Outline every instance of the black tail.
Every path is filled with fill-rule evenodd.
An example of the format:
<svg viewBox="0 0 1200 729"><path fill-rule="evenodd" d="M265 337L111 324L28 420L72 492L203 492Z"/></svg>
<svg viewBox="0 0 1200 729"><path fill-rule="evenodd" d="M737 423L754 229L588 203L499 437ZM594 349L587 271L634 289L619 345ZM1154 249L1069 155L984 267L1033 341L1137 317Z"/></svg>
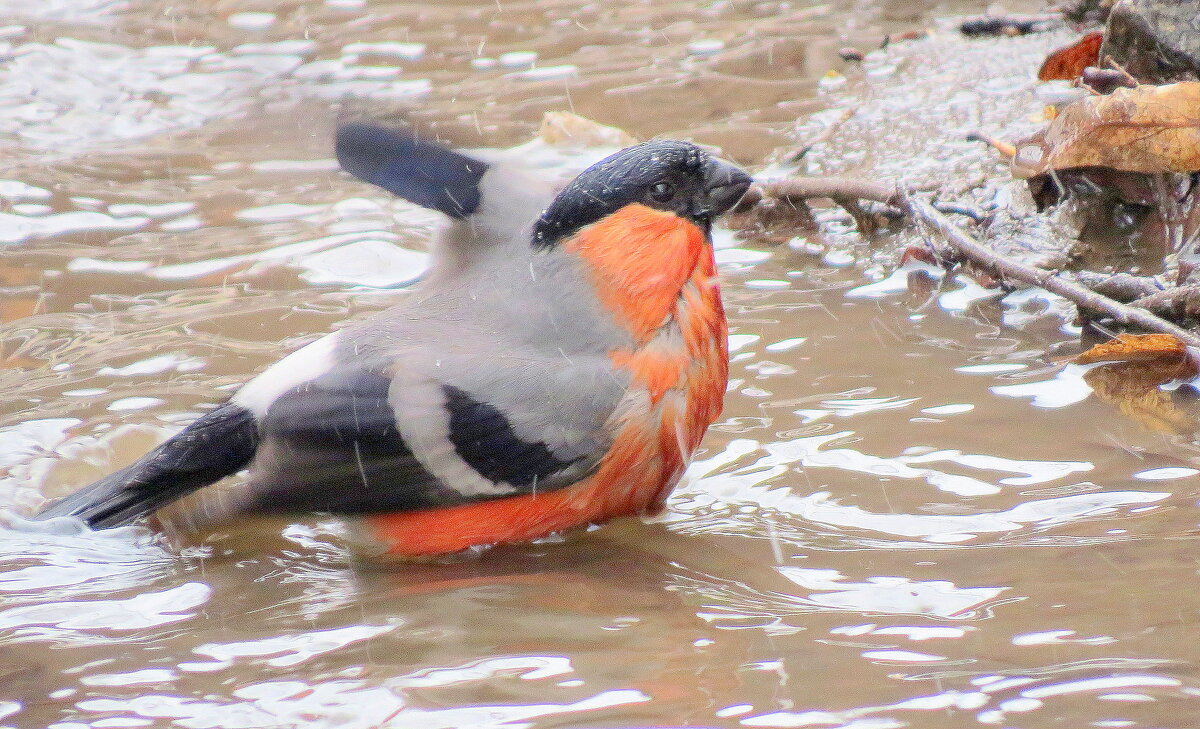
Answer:
<svg viewBox="0 0 1200 729"><path fill-rule="evenodd" d="M362 122L342 124L337 131L335 153L343 169L358 178L383 188L415 204L438 211L452 218L464 218L475 212L480 203L481 195L478 185L489 166L484 162L452 150L438 143L419 139L413 130L384 127Z"/></svg>
<svg viewBox="0 0 1200 729"><path fill-rule="evenodd" d="M43 519L69 515L82 519L95 529L125 525L225 476L236 472L248 464L255 452L258 441L257 425L251 412L229 402L200 418L133 464L69 495L40 512L36 518Z"/></svg>

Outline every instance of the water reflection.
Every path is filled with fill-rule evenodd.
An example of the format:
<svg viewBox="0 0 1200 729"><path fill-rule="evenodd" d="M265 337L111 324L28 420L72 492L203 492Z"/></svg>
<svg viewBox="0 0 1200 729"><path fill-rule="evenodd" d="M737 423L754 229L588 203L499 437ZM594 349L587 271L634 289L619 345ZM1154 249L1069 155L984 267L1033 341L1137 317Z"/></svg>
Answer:
<svg viewBox="0 0 1200 729"><path fill-rule="evenodd" d="M820 525L861 528L895 537L922 537L926 542L945 543L968 541L983 533L1006 533L1028 526L1043 528L1114 514L1117 508L1153 504L1169 497L1168 493L1147 491L1104 492L1086 489L1090 493L1070 494L1056 498L1025 500L1008 510L966 514L874 513L840 501L827 491L819 490L804 497L790 489L773 487L771 483L790 471L789 464L797 463L809 467L825 467L902 479L921 478L941 490L966 496L1000 493L1000 484L1033 485L1061 479L1075 472L1092 470L1089 463L1013 461L992 456L965 455L952 451L932 451L890 460L866 455L851 449L821 450L824 445L846 440L851 430L780 443L760 445L755 441L740 439L729 442L726 451L694 464L689 474L699 479L681 490L679 523L687 529L688 523L683 511L703 512L725 505L749 504ZM1025 476L999 479L996 485L971 478L911 467L909 463L950 462L975 468L1020 473ZM762 450L767 454L739 468L726 470L721 467ZM805 531L801 523L790 528Z"/></svg>
<svg viewBox="0 0 1200 729"><path fill-rule="evenodd" d="M849 610L865 613L889 613L923 615L945 618L962 618L976 616L975 609L999 596L1006 589L989 587L960 588L947 581L917 582L901 577L873 577L862 583L842 582L845 578L835 570L792 567L781 567L780 572L788 579L805 589L823 591L809 595L808 600L820 606Z"/></svg>

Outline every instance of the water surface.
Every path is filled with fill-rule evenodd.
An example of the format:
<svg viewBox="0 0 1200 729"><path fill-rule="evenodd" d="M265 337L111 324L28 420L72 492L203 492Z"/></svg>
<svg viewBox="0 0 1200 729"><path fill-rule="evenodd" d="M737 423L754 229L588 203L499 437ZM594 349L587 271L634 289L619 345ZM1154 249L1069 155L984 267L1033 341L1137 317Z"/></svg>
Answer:
<svg viewBox="0 0 1200 729"><path fill-rule="evenodd" d="M828 234L778 242L718 240L734 357L726 409L662 520L624 523L451 563L383 568L353 565L335 520L283 523L200 547L175 545L140 527L94 533L36 530L10 515L0 535L0 726L66 729L117 727L855 727L1189 727L1198 713L1196 503L1200 485L1193 402L1184 388L1154 401L1173 426L1150 429L1093 392L1079 367L1063 367L1058 347L1078 338L1060 302L1025 292L1006 296L917 268L894 275L832 210ZM752 167L864 95L861 78L834 55L840 46L875 47L885 34L926 27L934 17L979 10L984 3L583 2L560 0L419 3L295 0L280 2L0 2L0 140L0 357L0 503L21 512L129 461L278 357L344 321L396 302L425 267L424 243L437 219L335 172L329 134L339 114L409 115L463 144L504 148L531 140L545 111L572 110L645 137L662 134L695 138ZM958 160L960 127L1001 122L963 109L1003 110L1005 97L1032 93L1030 80L1005 66L971 87L944 94L939 122L908 123L884 91L811 163L817 171L894 170L909 164L889 151L920 135L938 161ZM871 79L909 73L925 86L960 84L945 53L923 66L867 65ZM537 143L521 152L554 174L603 151L564 152ZM999 55L1025 46L983 40Z"/></svg>

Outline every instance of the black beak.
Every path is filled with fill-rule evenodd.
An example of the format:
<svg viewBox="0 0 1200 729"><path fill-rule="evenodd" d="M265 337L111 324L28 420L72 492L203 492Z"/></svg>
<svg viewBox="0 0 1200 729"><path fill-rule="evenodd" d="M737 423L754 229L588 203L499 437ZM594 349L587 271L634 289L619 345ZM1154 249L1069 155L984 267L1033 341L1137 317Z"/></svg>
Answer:
<svg viewBox="0 0 1200 729"><path fill-rule="evenodd" d="M704 177L710 215L715 217L728 211L740 200L750 186L753 178L739 168L722 160L710 159L705 164Z"/></svg>

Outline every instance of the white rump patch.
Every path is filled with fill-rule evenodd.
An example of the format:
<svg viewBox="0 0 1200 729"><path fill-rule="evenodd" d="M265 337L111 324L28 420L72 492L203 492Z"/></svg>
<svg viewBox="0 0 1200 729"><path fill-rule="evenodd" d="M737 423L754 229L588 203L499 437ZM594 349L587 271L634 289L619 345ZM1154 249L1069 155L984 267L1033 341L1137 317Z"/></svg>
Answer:
<svg viewBox="0 0 1200 729"><path fill-rule="evenodd" d="M264 371L241 388L231 399L233 403L249 410L260 420L278 397L297 386L315 379L331 371L335 364L334 353L337 341L337 333L328 335L297 350Z"/></svg>

